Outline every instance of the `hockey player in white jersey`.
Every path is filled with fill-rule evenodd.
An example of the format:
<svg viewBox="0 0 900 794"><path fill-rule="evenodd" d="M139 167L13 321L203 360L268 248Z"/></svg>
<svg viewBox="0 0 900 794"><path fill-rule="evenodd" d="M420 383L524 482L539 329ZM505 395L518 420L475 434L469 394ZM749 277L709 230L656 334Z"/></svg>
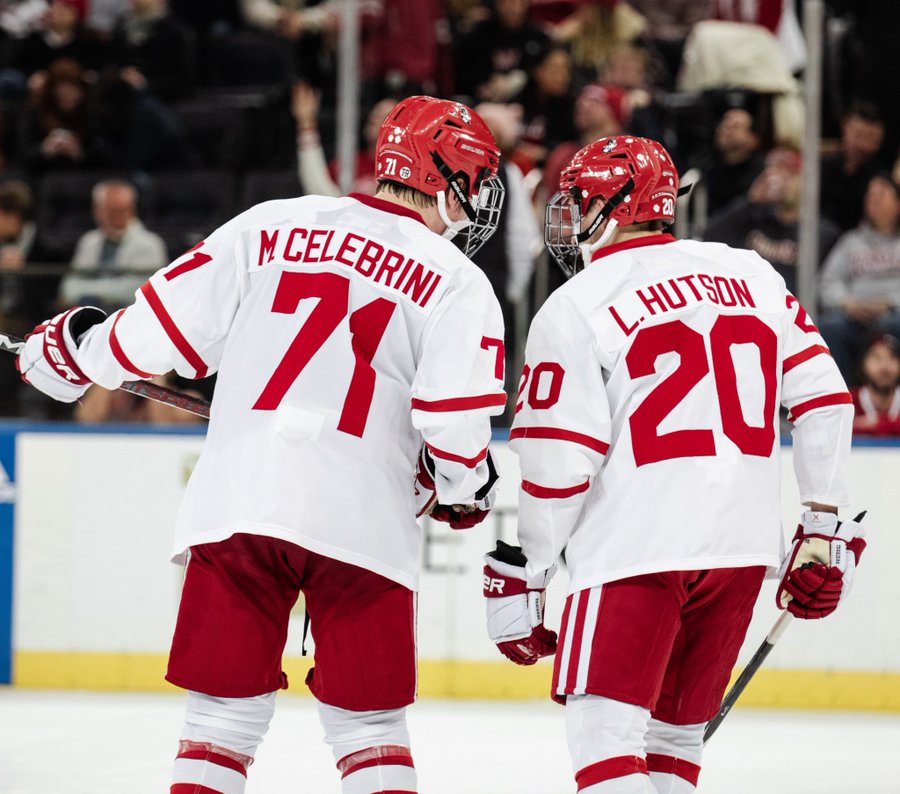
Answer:
<svg viewBox="0 0 900 794"><path fill-rule="evenodd" d="M502 544L486 557L485 584L489 634L506 656L523 665L555 652L552 696L566 705L567 733L578 791L593 794L684 793L693 791L699 775L704 725L717 712L766 571L779 571L778 605L805 619L828 615L846 595L864 543L861 525L837 520L837 508L848 503L847 474L852 412L850 395L815 325L778 274L756 254L719 244L677 240L665 231L673 219L679 179L668 153L653 140L622 136L593 142L574 156L545 212L545 243L571 279L549 297L532 322L510 440L522 464L518 535L521 549ZM779 405L785 405L793 422L794 466L805 511L787 556L780 524ZM571 581L558 639L542 622L542 595L562 553Z"/></svg>
<svg viewBox="0 0 900 794"><path fill-rule="evenodd" d="M107 388L175 369L188 378L218 373L206 442L178 514L174 554L188 565L166 679L189 691L187 714L172 777L172 793L239 794L273 712L276 691L288 685L280 665L291 609L302 590L315 643L315 665L306 682L317 699L326 741L332 746L345 794L416 791L416 776L404 716L416 690L416 594L422 537L415 516L424 512L458 527L483 519L491 500L490 417L503 411L503 325L498 303L484 274L467 258L495 229L504 193L495 178L500 153L485 123L467 106L427 96L402 100L385 121L377 143L377 194L333 198L314 196L262 203L233 219L142 285L134 304L105 319L95 308L75 308L34 329L19 359L22 377L57 400L75 401L92 382Z"/></svg>

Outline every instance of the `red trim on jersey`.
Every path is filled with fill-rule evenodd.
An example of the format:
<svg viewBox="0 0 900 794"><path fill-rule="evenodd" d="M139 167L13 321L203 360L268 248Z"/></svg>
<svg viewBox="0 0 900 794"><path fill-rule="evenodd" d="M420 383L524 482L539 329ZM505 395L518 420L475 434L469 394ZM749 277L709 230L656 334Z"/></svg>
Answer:
<svg viewBox="0 0 900 794"><path fill-rule="evenodd" d="M170 794L223 794L220 790L207 787L201 784L200 783L173 783L170 788Z"/></svg>
<svg viewBox="0 0 900 794"><path fill-rule="evenodd" d="M824 354L831 355L829 349L823 345L814 345L785 359L783 363L783 373L786 373L795 367L820 354Z"/></svg>
<svg viewBox="0 0 900 794"><path fill-rule="evenodd" d="M436 457L465 465L469 468L473 468L481 461L487 457L488 451L487 447L482 450L473 457L468 458L436 448L430 444L426 444L429 451Z"/></svg>
<svg viewBox="0 0 900 794"><path fill-rule="evenodd" d="M166 333L179 352L196 371L196 378L202 378L206 376L208 369L205 363L183 335L165 308L149 280L141 287L141 291Z"/></svg>
<svg viewBox="0 0 900 794"><path fill-rule="evenodd" d="M420 213L390 201L364 194L355 192L348 194L348 197L373 208L381 211L397 215L411 218L425 225L426 225L424 220Z"/></svg>
<svg viewBox="0 0 900 794"><path fill-rule="evenodd" d="M537 426L521 427L512 429L509 434L509 440L520 438L531 438L561 440L570 441L587 447L602 454L606 454L609 448L608 443L585 434L560 428Z"/></svg>
<svg viewBox="0 0 900 794"><path fill-rule="evenodd" d="M125 369L141 378L146 379L156 376L152 373L145 372L135 366L125 354L118 339L116 332L116 325L124 312L124 308L117 313L110 332L109 341L111 350L118 363Z"/></svg>
<svg viewBox="0 0 900 794"><path fill-rule="evenodd" d="M646 761L648 771L678 776L695 786L697 785L701 767L696 764L683 759L668 755L652 753L647 753Z"/></svg>
<svg viewBox="0 0 900 794"><path fill-rule="evenodd" d="M590 481L587 480L577 485L564 488L552 488L539 485L526 480L522 480L521 487L528 494L537 498L547 499L562 498L567 498L576 495L585 491L590 487Z"/></svg>
<svg viewBox="0 0 900 794"><path fill-rule="evenodd" d="M575 778L579 791L590 786L609 780L634 774L648 774L648 769L646 759L633 755L624 755L606 759L589 765L576 772Z"/></svg>
<svg viewBox="0 0 900 794"><path fill-rule="evenodd" d="M246 766L241 762L234 758L202 748L182 750L177 754L177 759L182 759L199 760L238 772L245 777L247 776Z"/></svg>
<svg viewBox="0 0 900 794"><path fill-rule="evenodd" d="M672 243L677 241L675 237L669 234L659 233L640 237L602 247L593 253L591 260L593 262L600 258L625 250L642 247Z"/></svg>
<svg viewBox="0 0 900 794"><path fill-rule="evenodd" d="M790 408L788 418L792 421L794 421L805 413L818 408L837 405L847 404L852 405L852 397L849 392L825 395L802 402Z"/></svg>
<svg viewBox="0 0 900 794"><path fill-rule="evenodd" d="M411 399L411 406L413 410L443 412L468 410L505 405L507 396L503 394L491 394L429 401L417 398Z"/></svg>

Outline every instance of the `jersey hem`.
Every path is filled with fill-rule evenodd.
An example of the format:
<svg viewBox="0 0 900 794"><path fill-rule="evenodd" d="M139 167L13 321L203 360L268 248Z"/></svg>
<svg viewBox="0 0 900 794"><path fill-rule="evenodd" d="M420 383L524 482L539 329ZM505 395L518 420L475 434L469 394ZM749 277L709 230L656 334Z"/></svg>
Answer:
<svg viewBox="0 0 900 794"><path fill-rule="evenodd" d="M190 545L197 545L225 540L235 534L244 533L275 538L289 542L320 555L356 566L375 573L404 586L414 592L418 592L418 572L412 573L397 569L365 555L349 551L317 540L285 527L249 522L239 522L229 526L191 534ZM177 545L169 559L176 564L185 565L189 557L189 547Z"/></svg>
<svg viewBox="0 0 900 794"><path fill-rule="evenodd" d="M635 576L672 571L700 570L747 567L763 565L770 569L776 569L782 561L773 555L760 554L736 557L721 557L690 559L661 562L654 565L642 565L608 572L594 576L572 578L567 595L571 595L575 593L611 582Z"/></svg>

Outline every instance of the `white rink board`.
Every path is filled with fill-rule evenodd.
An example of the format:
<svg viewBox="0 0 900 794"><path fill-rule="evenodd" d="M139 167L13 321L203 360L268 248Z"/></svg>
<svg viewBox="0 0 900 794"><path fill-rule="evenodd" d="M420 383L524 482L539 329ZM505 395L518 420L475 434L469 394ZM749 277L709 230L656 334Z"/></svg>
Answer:
<svg viewBox="0 0 900 794"><path fill-rule="evenodd" d="M173 522L186 477L202 447L203 436L23 432L18 435L16 474L17 485L13 648L28 651L167 652L176 613L182 569L169 563ZM900 507L900 447L856 447L852 459L853 509L868 508L871 519L869 544L851 600L826 623L794 623L766 667L900 672L900 635L895 609L900 600L900 534L891 528ZM497 652L485 636L481 592L482 556L499 537L515 542L515 505L518 482L517 460L502 441L492 445L502 476L497 513L472 531L456 532L431 522L425 529L424 564L419 602L419 650L422 659L497 661ZM741 659L745 662L777 617L770 583L766 584ZM789 449L783 450L783 516L790 535L799 514ZM557 626L567 586L563 570L550 586L547 624ZM286 654L299 655L302 614L295 615Z"/></svg>

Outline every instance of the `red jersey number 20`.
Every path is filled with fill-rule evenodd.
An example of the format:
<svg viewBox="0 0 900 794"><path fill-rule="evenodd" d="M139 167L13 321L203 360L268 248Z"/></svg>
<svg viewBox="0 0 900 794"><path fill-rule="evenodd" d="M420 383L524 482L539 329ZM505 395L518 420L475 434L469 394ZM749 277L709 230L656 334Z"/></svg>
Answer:
<svg viewBox="0 0 900 794"><path fill-rule="evenodd" d="M272 308L275 313L294 314L303 299L318 299L316 305L290 345L253 407L258 410L275 410L291 386L307 364L347 316L349 309L349 278L332 273L283 272L277 288ZM354 310L349 317L352 350L354 355L354 368L337 427L340 431L362 438L374 393L376 374L371 363L396 307L395 303L384 298L378 298Z"/></svg>
<svg viewBox="0 0 900 794"><path fill-rule="evenodd" d="M679 362L675 370L650 391L629 418L635 462L638 466L674 458L716 455L714 432L708 428L686 428L660 434L658 428L663 421L710 371L710 360L724 433L743 454L765 456L771 455L775 440L774 416L777 385L777 340L774 331L754 315L722 315L716 321L707 338L678 319L639 331L625 358L629 374L634 379L654 374L658 357L671 352L678 354ZM732 345L751 345L758 350L759 370L741 373L742 377L763 378L764 398L762 415L751 424L745 420L738 387L738 375L732 353Z"/></svg>

